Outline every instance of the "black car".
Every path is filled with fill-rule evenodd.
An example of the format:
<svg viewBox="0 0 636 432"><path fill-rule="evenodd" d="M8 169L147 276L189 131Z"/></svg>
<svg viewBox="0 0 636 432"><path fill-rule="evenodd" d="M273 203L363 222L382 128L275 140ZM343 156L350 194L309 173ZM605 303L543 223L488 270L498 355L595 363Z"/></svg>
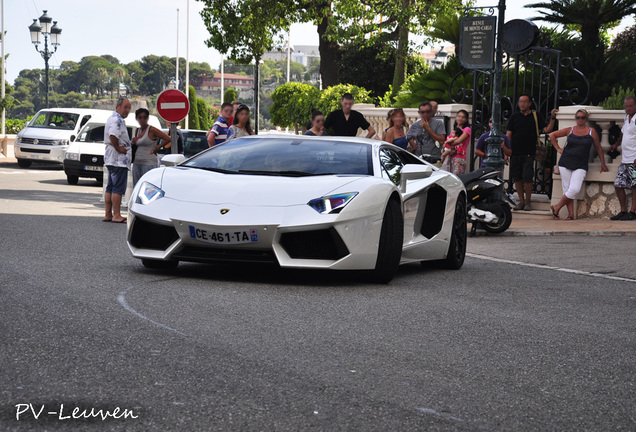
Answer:
<svg viewBox="0 0 636 432"><path fill-rule="evenodd" d="M200 152L209 148L207 137L207 132L202 130L184 129L178 129L178 145L179 153L183 153L187 158L191 157ZM160 154L171 154L171 149L167 149L163 149L158 152ZM169 132L169 129L164 129L165 134Z"/></svg>

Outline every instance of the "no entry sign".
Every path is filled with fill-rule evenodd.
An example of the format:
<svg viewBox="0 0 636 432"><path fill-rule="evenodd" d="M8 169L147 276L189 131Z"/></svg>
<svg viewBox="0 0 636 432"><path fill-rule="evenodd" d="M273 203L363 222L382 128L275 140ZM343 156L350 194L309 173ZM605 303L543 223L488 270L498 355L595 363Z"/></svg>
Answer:
<svg viewBox="0 0 636 432"><path fill-rule="evenodd" d="M190 106L189 105L189 101L186 95L181 91L173 89L168 89L159 94L157 101L157 110L159 115L166 121L174 123L183 120L188 114Z"/></svg>

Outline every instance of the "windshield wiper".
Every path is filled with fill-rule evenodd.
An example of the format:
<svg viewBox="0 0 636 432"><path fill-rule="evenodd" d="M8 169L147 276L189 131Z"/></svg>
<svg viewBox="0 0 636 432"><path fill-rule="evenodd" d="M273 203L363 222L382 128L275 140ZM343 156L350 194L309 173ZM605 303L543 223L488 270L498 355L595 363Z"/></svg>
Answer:
<svg viewBox="0 0 636 432"><path fill-rule="evenodd" d="M311 176L334 175L337 173L311 173L300 171L289 170L283 171L277 171L255 170L238 170L238 173L243 174L263 175L280 176L285 176L298 177Z"/></svg>
<svg viewBox="0 0 636 432"><path fill-rule="evenodd" d="M235 171L226 170L218 168L206 167L190 165L183 165L184 167L200 169L219 173L230 174L237 174L237 172Z"/></svg>

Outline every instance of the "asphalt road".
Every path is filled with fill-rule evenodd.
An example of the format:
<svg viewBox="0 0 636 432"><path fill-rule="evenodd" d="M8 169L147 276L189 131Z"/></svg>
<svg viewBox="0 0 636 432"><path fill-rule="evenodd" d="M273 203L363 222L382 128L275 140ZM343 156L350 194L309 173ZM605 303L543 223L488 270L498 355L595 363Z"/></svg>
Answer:
<svg viewBox="0 0 636 432"><path fill-rule="evenodd" d="M364 284L351 274L278 270L267 266L182 264L173 272L148 271L132 258L124 242L125 226L100 222L99 192L92 180L68 187L59 169L18 170L14 165L0 164L0 430L59 430L202 431L213 430L354 430L358 431L469 430L515 431L574 430L636 430L635 282L544 268L541 264L635 279L633 238L573 237L546 238L528 237L470 239L470 252L517 264L469 256L462 270L454 272L405 265L391 285ZM131 410L137 419L59 419L60 403L66 416L74 407ZM17 404L46 406L37 420L27 411L16 421Z"/></svg>

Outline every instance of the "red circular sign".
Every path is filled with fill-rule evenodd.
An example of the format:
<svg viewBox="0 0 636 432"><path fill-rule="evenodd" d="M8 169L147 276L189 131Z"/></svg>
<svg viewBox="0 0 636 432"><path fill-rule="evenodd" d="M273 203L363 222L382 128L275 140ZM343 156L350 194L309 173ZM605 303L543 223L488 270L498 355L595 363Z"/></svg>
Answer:
<svg viewBox="0 0 636 432"><path fill-rule="evenodd" d="M158 113L165 121L172 122L179 122L185 118L188 114L190 106L188 98L183 92L173 89L168 89L159 94L157 101L157 109Z"/></svg>

